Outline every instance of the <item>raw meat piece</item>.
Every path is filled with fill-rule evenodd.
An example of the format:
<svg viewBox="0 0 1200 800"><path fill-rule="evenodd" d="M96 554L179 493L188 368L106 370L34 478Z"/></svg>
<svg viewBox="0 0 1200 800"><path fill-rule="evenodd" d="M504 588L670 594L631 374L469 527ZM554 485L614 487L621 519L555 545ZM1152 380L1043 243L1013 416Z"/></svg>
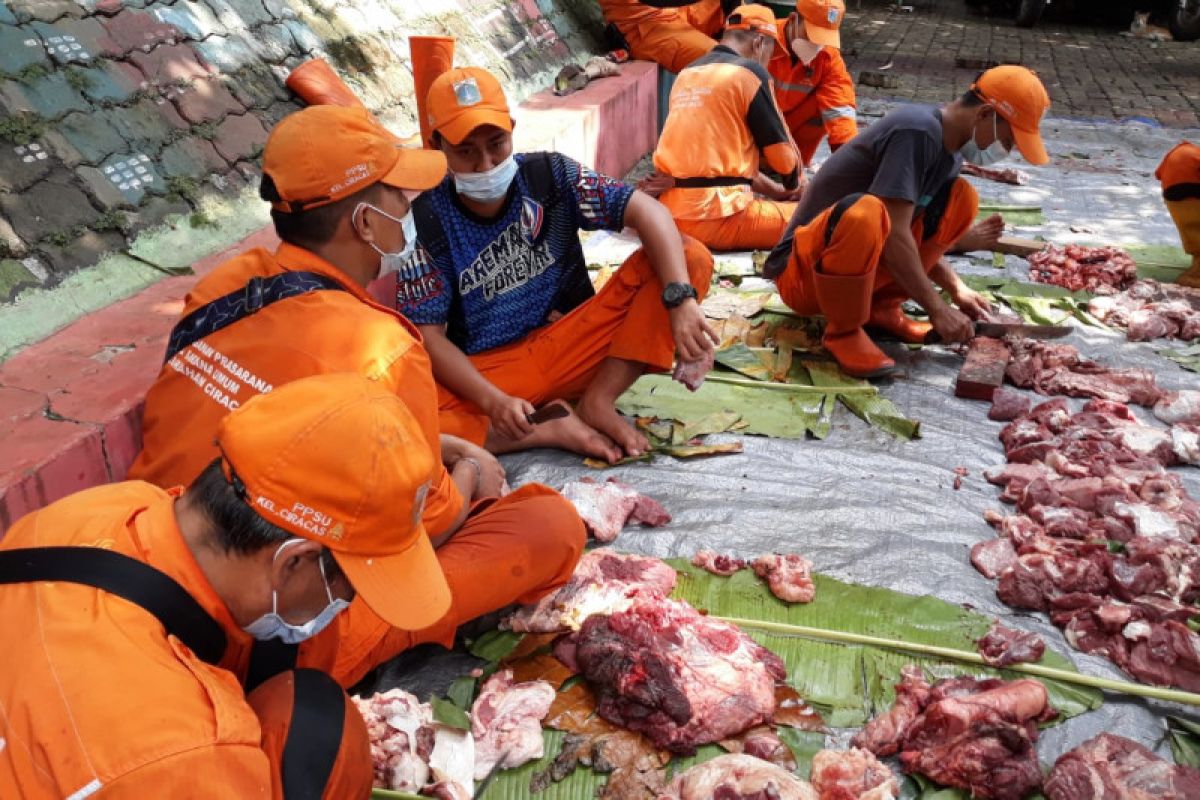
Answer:
<svg viewBox="0 0 1200 800"><path fill-rule="evenodd" d="M670 521L670 515L655 501L632 488L613 479L601 483L586 478L568 483L560 490L563 496L573 504L590 532L598 542L607 543L615 540L625 525L631 520L653 527L664 525Z"/></svg>
<svg viewBox="0 0 1200 800"><path fill-rule="evenodd" d="M518 632L549 633L577 630L586 618L596 613L606 614L626 609L637 597L665 597L673 591L677 577L675 570L660 560L650 557L618 554L605 549L595 549L585 553L581 558L572 577L566 585L532 605L519 609L502 622L502 627Z"/></svg>
<svg viewBox="0 0 1200 800"><path fill-rule="evenodd" d="M1094 298L1089 304L1089 312L1108 325L1127 328L1127 339L1135 341L1143 341L1159 338L1175 338L1189 340L1200 337L1200 291L1187 287L1160 284L1152 280L1143 280L1136 283L1125 291L1115 295Z"/></svg>
<svg viewBox="0 0 1200 800"><path fill-rule="evenodd" d="M475 744L471 732L438 725L435 730L434 743L428 762L431 774L431 783L422 790L425 794L446 800L460 800L473 797L474 788Z"/></svg>
<svg viewBox="0 0 1200 800"><path fill-rule="evenodd" d="M374 771L374 782L377 787L415 793L425 786L430 776L430 771L425 759L430 753L421 754L422 744L434 738L430 728L433 724L432 709L414 696L400 689L393 689L365 699L354 697L354 702L363 718L367 728Z"/></svg>
<svg viewBox="0 0 1200 800"><path fill-rule="evenodd" d="M680 361L676 363L672 376L674 380L680 382L693 392L697 391L703 384L707 375L712 369L715 363L714 354L710 351L700 360L688 362Z"/></svg>
<svg viewBox="0 0 1200 800"><path fill-rule="evenodd" d="M977 644L980 654L989 665L995 667L1004 667L1015 663L1035 662L1041 659L1045 650L1045 642L1034 633L1016 630L1003 626L997 620L984 637L978 640Z"/></svg>
<svg viewBox="0 0 1200 800"><path fill-rule="evenodd" d="M1018 387L1032 389L1041 394L1099 398L1121 402L1133 402L1140 405L1153 405L1162 395L1150 371L1138 369L1109 369L1095 362L1083 360L1072 345L1038 340L1009 337L1008 341L1013 357L1006 372L1008 379Z"/></svg>
<svg viewBox="0 0 1200 800"><path fill-rule="evenodd" d="M1051 245L1041 251L1028 255L1031 278L1035 281L1057 285L1073 291L1083 289L1093 293L1100 288L1123 289L1133 284L1137 277L1135 261L1125 252L1115 247L1087 247L1079 245L1069 245L1064 248Z"/></svg>
<svg viewBox="0 0 1200 800"><path fill-rule="evenodd" d="M1011 421L1029 413L1031 403L1029 399L1020 393L1006 387L999 387L994 393L992 399L992 405L987 418L998 421Z"/></svg>
<svg viewBox="0 0 1200 800"><path fill-rule="evenodd" d="M1049 800L1092 800L1100 797L1118 800L1189 800L1200 797L1200 770L1184 766L1172 765L1141 745L1114 734L1104 733L1088 741L1059 758L1045 782L1044 793Z"/></svg>
<svg viewBox="0 0 1200 800"><path fill-rule="evenodd" d="M794 755L788 747L770 727L765 726L747 732L740 743L742 753L773 763L786 769L794 770L796 766ZM723 748L727 744L722 742Z"/></svg>
<svg viewBox="0 0 1200 800"><path fill-rule="evenodd" d="M873 719L859 736L877 756L899 751L904 770L923 774L940 784L969 790L975 797L1003 800L1020 800L1040 788L1042 777L1036 755L1037 723L1053 718L1057 713L1049 705L1045 688L1035 680L1001 681L963 677L942 682L909 697L902 686L898 687L897 705L903 707L900 717L908 722L901 728L883 724L870 734L875 723L888 715Z"/></svg>
<svg viewBox="0 0 1200 800"><path fill-rule="evenodd" d="M455 781L445 780L427 785L422 791L422 795L441 800L472 800L474 794Z"/></svg>
<svg viewBox="0 0 1200 800"><path fill-rule="evenodd" d="M973 546L971 552L971 562L979 572L989 579L994 579L1007 569L1015 564L1017 560L1017 554L1011 541L1007 538L998 537L980 542Z"/></svg>
<svg viewBox="0 0 1200 800"><path fill-rule="evenodd" d="M1177 423L1200 423L1200 391L1192 390L1185 390L1177 392L1168 392L1155 405L1153 411L1155 417L1169 425Z"/></svg>
<svg viewBox="0 0 1200 800"><path fill-rule="evenodd" d="M474 778L482 781L498 762L503 770L515 768L529 761L541 758L543 754L543 742L541 720L547 715L556 695L555 689L546 681L540 680L514 684L512 670L503 670L494 674L484 683L472 708L472 735L475 745Z"/></svg>
<svg viewBox="0 0 1200 800"><path fill-rule="evenodd" d="M865 749L881 757L892 755L900 750L900 745L922 710L928 703L931 689L918 666L909 665L902 669L900 684L896 684L896 701L889 710L871 719L854 737L851 742L853 747Z"/></svg>
<svg viewBox="0 0 1200 800"><path fill-rule="evenodd" d="M746 567L746 560L715 552L708 549L701 549L693 557L691 563L696 566L716 575L727 577Z"/></svg>
<svg viewBox="0 0 1200 800"><path fill-rule="evenodd" d="M955 396L962 398L991 401L998 387L1003 384L1006 370L1012 355L1008 346L1002 339L980 336L971 340L966 357L957 377L955 387Z"/></svg>
<svg viewBox="0 0 1200 800"><path fill-rule="evenodd" d="M1178 460L1183 463L1195 465L1200 465L1200 425L1179 423L1172 426L1171 432L1173 452Z"/></svg>
<svg viewBox="0 0 1200 800"><path fill-rule="evenodd" d="M816 791L807 783L782 768L749 755L739 754L725 754L690 768L675 779L667 791L660 795L658 800L820 800Z"/></svg>
<svg viewBox="0 0 1200 800"><path fill-rule="evenodd" d="M1051 554L1031 553L1018 556L1017 563L1003 572L1000 577L997 594L1002 601L1016 609L1046 610L1051 600L1058 596L1077 592L1102 593L1108 588L1107 571L1107 552L1101 553L1096 551L1083 559L1060 552Z"/></svg>
<svg viewBox="0 0 1200 800"><path fill-rule="evenodd" d="M822 800L891 800L899 795L899 784L889 768L883 764L868 750L855 748L845 751L821 750L812 759L811 782Z"/></svg>
<svg viewBox="0 0 1200 800"><path fill-rule="evenodd" d="M965 161L962 168L962 173L979 177L997 182L1020 186L1029 183L1029 174L1015 168L1006 168L984 167Z"/></svg>
<svg viewBox="0 0 1200 800"><path fill-rule="evenodd" d="M963 479L969 475L969 469L965 467L960 466L954 468L955 478L953 484L953 490L960 490L963 484Z"/></svg>
<svg viewBox="0 0 1200 800"><path fill-rule="evenodd" d="M816 590L811 575L812 562L797 554L772 554L760 556L750 564L758 577L767 581L770 589L777 598L790 603L808 603L814 599Z"/></svg>
<svg viewBox="0 0 1200 800"><path fill-rule="evenodd" d="M598 715L615 724L645 734L659 747L690 754L698 745L725 739L771 719L776 706L774 683L787 677L783 661L730 624L706 617L684 602L653 598L636 600L627 610L605 616L596 614L585 621L579 632L558 641L554 654L570 668L584 675L598 695Z"/></svg>

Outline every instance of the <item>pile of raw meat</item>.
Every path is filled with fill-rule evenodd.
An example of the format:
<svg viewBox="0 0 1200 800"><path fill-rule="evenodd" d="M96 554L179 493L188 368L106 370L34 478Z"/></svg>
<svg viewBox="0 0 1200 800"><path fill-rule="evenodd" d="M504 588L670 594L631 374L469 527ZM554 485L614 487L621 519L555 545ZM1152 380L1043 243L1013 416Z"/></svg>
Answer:
<svg viewBox="0 0 1200 800"><path fill-rule="evenodd" d="M1008 682L996 679L980 680L970 677L958 677L928 685L919 667L911 666L904 668L893 708L870 721L851 743L882 757L898 753L904 771L925 775L938 784L968 790L973 797L1001 800L1021 800L1041 788L1043 778L1037 757L1038 723L1055 718L1058 713L1050 706L1045 688L1038 681L1026 679Z"/></svg>
<svg viewBox="0 0 1200 800"><path fill-rule="evenodd" d="M1200 770L1184 766L1172 765L1141 745L1119 736L1105 732L1059 758L1045 782L1044 791L1048 800L1094 800L1098 798L1113 798L1117 800L1189 800L1200 797Z"/></svg>
<svg viewBox="0 0 1200 800"><path fill-rule="evenodd" d="M366 698L353 698L368 727L376 787L413 793L421 793L447 800L467 800L473 796L475 781L484 779L498 761L507 770L543 756L542 719L547 715L556 692L545 680L514 684L509 670L494 674L483 686L471 710L472 727L469 732L434 722L432 708L404 690L395 689Z"/></svg>
<svg viewBox="0 0 1200 800"><path fill-rule="evenodd" d="M768 554L759 557L750 562L703 548L692 559L692 564L716 575L726 577L746 568L751 568L760 579L766 581L773 594L781 600L791 603L808 603L814 599L816 590L811 574L812 562L799 554Z"/></svg>
<svg viewBox="0 0 1200 800"><path fill-rule="evenodd" d="M658 796L658 800L822 800L891 800L899 796L899 785L889 768L882 764L868 751L852 749L848 751L821 750L813 757L811 783L802 780L784 768L752 756L741 754L723 755L693 767L676 777L669 788Z"/></svg>
<svg viewBox="0 0 1200 800"><path fill-rule="evenodd" d="M1121 290L1132 284L1137 278L1135 261L1124 251L1114 247L1090 247L1079 245L1069 245L1062 247L1052 245L1028 256L1031 277L1038 282L1056 285L1073 291L1080 290L1095 292L1103 288Z"/></svg>
<svg viewBox="0 0 1200 800"><path fill-rule="evenodd" d="M1200 428L1181 422L1168 431L1139 423L1126 404L1091 400L1073 415L1063 399L1045 402L1013 420L1000 433L1009 464L986 475L990 481L1004 488L1002 499L1016 505L1017 514L987 513L988 521L998 530L998 537L975 545L970 560L984 576L999 579L997 595L1013 608L1046 611L1076 649L1105 655L1142 682L1200 690L1200 638L1186 626L1200 592L1200 506L1166 468L1182 462L1200 463Z"/></svg>
<svg viewBox="0 0 1200 800"><path fill-rule="evenodd" d="M1130 341L1147 341L1160 338L1188 340L1200 339L1200 290L1176 285L1164 285L1152 280L1142 280L1120 293L1095 297L1089 304L1089 312L1099 320L1109 325L1126 329Z"/></svg>
<svg viewBox="0 0 1200 800"><path fill-rule="evenodd" d="M614 724L644 734L658 746L679 753L692 753L697 746L728 738L771 720L776 706L775 685L787 677L783 661L730 624L704 616L685 602L651 596L637 598L625 611L588 616L578 632L556 641L554 655L572 671L583 675L598 696L598 715Z"/></svg>
<svg viewBox="0 0 1200 800"><path fill-rule="evenodd" d="M562 495L574 505L592 536L599 542L608 543L615 540L625 525L634 521L650 527L660 527L670 522L671 516L657 501L612 478L603 483L584 478L565 484L561 490Z"/></svg>
<svg viewBox="0 0 1200 800"><path fill-rule="evenodd" d="M1157 385L1153 373L1145 369L1112 369L1081 357L1079 351L1071 345L1024 338L1010 337L1006 340L1012 356L1005 374L1009 381L1019 387L1033 390L1041 394L1101 399L1147 406L1152 406L1164 395Z"/></svg>
<svg viewBox="0 0 1200 800"><path fill-rule="evenodd" d="M673 591L677 578L677 571L657 558L615 553L607 549L594 549L583 554L567 584L533 605L522 607L501 622L501 627L518 632L541 633L557 633L578 630L585 620L593 614L609 614L625 610L640 598L665 598Z"/></svg>

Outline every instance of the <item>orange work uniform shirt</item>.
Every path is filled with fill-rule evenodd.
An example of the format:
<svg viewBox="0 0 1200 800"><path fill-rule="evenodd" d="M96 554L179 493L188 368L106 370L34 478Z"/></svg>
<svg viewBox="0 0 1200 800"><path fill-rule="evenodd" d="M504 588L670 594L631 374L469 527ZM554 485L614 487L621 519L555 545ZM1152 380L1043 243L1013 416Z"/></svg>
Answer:
<svg viewBox="0 0 1200 800"><path fill-rule="evenodd" d="M243 288L251 278L278 275L285 271L309 271L335 279L346 291L322 290L281 300L184 348L164 366L147 395L143 420L143 447L128 476L164 487L190 484L218 454L214 439L218 424L225 415L255 395L302 377L335 372L355 372L382 383L402 398L419 423L433 453L440 453L437 389L419 331L399 313L376 302L341 271L309 251L284 243L273 254L259 247L229 260L200 281L186 297L183 316L222 296ZM447 529L466 502L438 458L423 516L426 529L434 536Z"/></svg>
<svg viewBox="0 0 1200 800"><path fill-rule="evenodd" d="M271 765L260 744L260 725L235 674L200 660L147 611L123 599L91 587L65 582L0 585L0 651L6 654L0 684L0 797L28 800L103 797L107 800L214 797L271 798ZM0 542L0 549L65 545L103 548L141 560L177 580L232 637L245 637L191 555L177 527L171 507L179 491L167 492L142 482L129 482L98 487L71 496L20 519Z"/></svg>
<svg viewBox="0 0 1200 800"><path fill-rule="evenodd" d="M778 48L769 65L769 71L773 79L776 99L786 121L789 130L798 143L814 139L813 152L822 134L827 134L831 148L836 148L848 142L858 134L855 87L840 52L836 48L824 47L810 64L806 65L792 53ZM811 153L804 153L806 159L811 159Z"/></svg>
<svg viewBox="0 0 1200 800"><path fill-rule="evenodd" d="M754 198L748 182L759 173L760 155L772 169L784 176L787 189L797 186L799 160L797 150L774 98L769 74L760 64L744 58L722 44L681 72L670 95L668 116L654 156L654 164L658 171L676 178L740 178L747 182L739 185L698 188L670 188L659 199L680 220L727 218L745 209Z"/></svg>

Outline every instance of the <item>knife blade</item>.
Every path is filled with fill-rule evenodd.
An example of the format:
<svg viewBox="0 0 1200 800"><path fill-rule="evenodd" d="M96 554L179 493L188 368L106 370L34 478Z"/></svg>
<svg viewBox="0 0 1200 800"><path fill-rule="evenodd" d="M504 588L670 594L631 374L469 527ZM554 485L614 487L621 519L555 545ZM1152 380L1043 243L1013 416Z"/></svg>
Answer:
<svg viewBox="0 0 1200 800"><path fill-rule="evenodd" d="M567 417L570 413L567 407L561 403L552 403L541 408L526 416L527 421L531 424L536 425L552 420Z"/></svg>
<svg viewBox="0 0 1200 800"><path fill-rule="evenodd" d="M1013 335L1036 339L1055 339L1064 337L1070 334L1072 328L1068 326L1040 325L1034 324L977 321L973 323L975 335L996 338L1003 338L1009 335ZM930 331L925 340L925 344L934 344L942 342L940 335L935 331Z"/></svg>
<svg viewBox="0 0 1200 800"><path fill-rule="evenodd" d="M480 800L483 796L485 792L501 770L501 766L508 754L508 751L504 751L481 782L476 787L475 791L472 796L472 800Z"/></svg>

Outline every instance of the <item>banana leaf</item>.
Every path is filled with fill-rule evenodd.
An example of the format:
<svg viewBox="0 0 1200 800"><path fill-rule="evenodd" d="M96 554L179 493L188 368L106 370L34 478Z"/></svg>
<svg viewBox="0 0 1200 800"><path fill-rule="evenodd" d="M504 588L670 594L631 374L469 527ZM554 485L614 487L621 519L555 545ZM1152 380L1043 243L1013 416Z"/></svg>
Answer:
<svg viewBox="0 0 1200 800"><path fill-rule="evenodd" d="M1169 741L1174 759L1177 764L1200 769L1200 723L1178 717L1168 716L1167 721Z"/></svg>
<svg viewBox="0 0 1200 800"><path fill-rule="evenodd" d="M998 213L1003 216L1006 224L1019 227L1037 227L1045 224L1045 217L1041 206L1026 206L1003 204L996 201L986 200L980 203L976 220L985 219L993 214Z"/></svg>
<svg viewBox="0 0 1200 800"><path fill-rule="evenodd" d="M1139 278L1147 278L1165 282L1174 282L1181 272L1185 271L1191 264L1191 256L1178 247L1169 245L1126 244L1121 246L1134 260L1137 265Z"/></svg>
<svg viewBox="0 0 1200 800"><path fill-rule="evenodd" d="M1200 344L1177 349L1175 348L1166 348L1158 350L1158 354L1176 362L1182 368L1194 372L1200 372Z"/></svg>
<svg viewBox="0 0 1200 800"><path fill-rule="evenodd" d="M770 380L772 371L764 362L762 358L745 344L739 341L724 347L716 352L715 357L716 363L754 380Z"/></svg>

